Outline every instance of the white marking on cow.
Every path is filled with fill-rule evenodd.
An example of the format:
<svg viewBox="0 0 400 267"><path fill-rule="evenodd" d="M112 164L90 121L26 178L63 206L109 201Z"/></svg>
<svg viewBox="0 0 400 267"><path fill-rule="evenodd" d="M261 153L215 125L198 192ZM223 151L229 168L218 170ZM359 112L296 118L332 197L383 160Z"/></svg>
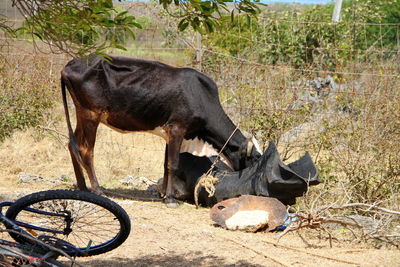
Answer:
<svg viewBox="0 0 400 267"><path fill-rule="evenodd" d="M210 144L202 140L197 137L193 138L195 139L189 139L191 140L184 139L181 146L180 153L182 153L186 152L196 156L203 157L205 157L218 156L219 152ZM221 161L233 169L233 166L229 159L223 154L221 153L220 157Z"/></svg>
<svg viewBox="0 0 400 267"><path fill-rule="evenodd" d="M220 153L210 144L202 140L197 137L193 139L183 139L180 149L180 153L184 153L186 152L199 157L207 157L216 156ZM157 127L150 131L146 131L146 132L162 137L167 143L168 137L166 131L161 127ZM229 159L222 153L220 156L221 161L233 169L233 166Z"/></svg>
<svg viewBox="0 0 400 267"><path fill-rule="evenodd" d="M158 136L162 138L167 142L168 142L168 136L164 128L159 126L157 127L156 128L152 130L146 131L145 132L153 134Z"/></svg>
<svg viewBox="0 0 400 267"><path fill-rule="evenodd" d="M263 153L260 146L258 142L254 136L252 136L251 141L253 143L256 150L256 151L262 155Z"/></svg>
<svg viewBox="0 0 400 267"><path fill-rule="evenodd" d="M264 226L268 224L269 214L267 211L263 210L250 210L248 211L239 211L235 213L235 214L225 221L226 228L230 230L249 230L255 228L259 228Z"/></svg>
<svg viewBox="0 0 400 267"><path fill-rule="evenodd" d="M258 142L254 136L248 132L244 131L242 131L242 134L249 140L247 146L247 156L249 157L251 155L251 151L254 145L255 150L262 155L263 153L260 146Z"/></svg>

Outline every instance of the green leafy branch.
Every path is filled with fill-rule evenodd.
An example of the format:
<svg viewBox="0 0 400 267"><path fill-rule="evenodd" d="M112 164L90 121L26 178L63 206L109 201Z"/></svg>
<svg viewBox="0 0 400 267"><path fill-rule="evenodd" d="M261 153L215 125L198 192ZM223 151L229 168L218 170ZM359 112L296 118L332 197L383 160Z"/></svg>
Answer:
<svg viewBox="0 0 400 267"><path fill-rule="evenodd" d="M220 26L220 20L222 17L231 16L232 20L235 14L246 15L248 18L257 16L261 11L259 5L262 5L259 0L252 1L248 0L235 1L231 0L208 0L204 1L200 0L159 0L159 2L168 13L170 15L180 20L178 27L179 31L183 31L190 25L194 30L203 34L212 32Z"/></svg>
<svg viewBox="0 0 400 267"><path fill-rule="evenodd" d="M123 42L127 37L134 39L135 35L132 28L142 28L135 18L126 11L119 11L115 9L111 0L48 0L44 1L38 0L14 0L15 5L26 20L18 32L32 34L35 39L39 39L48 44L53 53L67 53L73 56L81 56L93 54L101 54L108 48L115 48L124 49Z"/></svg>

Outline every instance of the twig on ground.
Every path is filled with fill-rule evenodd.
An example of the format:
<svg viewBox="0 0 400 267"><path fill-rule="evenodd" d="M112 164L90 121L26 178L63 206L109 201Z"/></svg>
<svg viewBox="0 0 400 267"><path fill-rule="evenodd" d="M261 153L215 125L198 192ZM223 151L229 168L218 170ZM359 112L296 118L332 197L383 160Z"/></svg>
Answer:
<svg viewBox="0 0 400 267"><path fill-rule="evenodd" d="M350 230L353 235L353 239L350 241L358 240L360 241L375 240L387 243L400 248L400 234L396 234L390 233L389 227L392 222L392 218L400 215L400 211L391 210L386 208L380 207L376 204L356 203L350 203L339 206L335 205L324 206L315 211L317 200L321 198L322 194L321 192L312 202L310 211L308 213L301 211L297 211L295 216L297 219L278 236L277 243L285 235L289 232L297 231L304 228L321 230L328 234L329 244L332 248L332 238L334 238L332 234L323 224L338 224ZM341 215L344 219L339 219L327 211L330 209L338 209L361 208L368 208L369 213L376 209L376 217L381 218L378 222L376 218L360 216L360 221L352 216ZM361 230L361 234L357 234L354 230L355 228ZM383 212L390 215L383 216ZM386 231L389 231L387 234L381 234ZM362 222L367 218L366 222Z"/></svg>
<svg viewBox="0 0 400 267"><path fill-rule="evenodd" d="M322 207L321 210L324 209L344 209L352 207L364 207L368 208L368 210L374 209L379 210L383 212L393 214L400 215L400 211L391 210L389 209L380 207L376 205L363 203L349 203L340 206L336 206Z"/></svg>

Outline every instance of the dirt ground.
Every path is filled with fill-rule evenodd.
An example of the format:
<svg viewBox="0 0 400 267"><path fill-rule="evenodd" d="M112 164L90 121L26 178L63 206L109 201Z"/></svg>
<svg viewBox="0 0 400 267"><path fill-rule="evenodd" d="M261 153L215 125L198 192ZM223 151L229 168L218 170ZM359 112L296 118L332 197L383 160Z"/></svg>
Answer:
<svg viewBox="0 0 400 267"><path fill-rule="evenodd" d="M98 256L78 259L85 266L223 266L400 266L400 250L384 248L374 249L361 243L346 243L333 240L333 248L330 248L328 238L317 238L321 234L315 230L301 230L301 236L297 233L288 233L277 243L278 233L249 233L229 231L214 226L208 214L209 210L205 208L196 209L193 205L183 204L178 209L169 209L161 202L152 200L142 191L121 185L119 180L129 174L136 175L147 175L152 167L156 170L147 177L154 181L162 175L163 144L156 140L142 140L143 135L136 137L112 135L108 132L100 132L100 144L95 155L96 168L102 187L113 189L114 193L121 194L125 197L111 197L116 201L128 212L132 221L132 231L126 242L114 251ZM65 145L66 139L58 139L49 137L38 138L31 131L18 133L0 145L0 174L2 178L0 186L0 201L10 200L27 193L50 189L72 188L74 180L72 167ZM38 175L45 180L26 182L20 182L21 173ZM57 178L62 177L61 182L53 183L45 177ZM159 148L149 149L150 144ZM143 168L134 169L137 165ZM65 128L58 131L65 132Z"/></svg>
<svg viewBox="0 0 400 267"><path fill-rule="evenodd" d="M288 233L277 243L278 233L249 233L225 230L215 226L209 216L209 209L205 208L196 209L193 205L182 203L178 209L169 209L161 202L143 198L143 192L136 190L114 190L114 193L123 194L128 198L116 197L111 198L117 202L127 211L131 218L132 226L132 231L126 242L118 248L106 254L85 258L77 259L84 266L204 266L400 266L400 251L393 249L375 249L369 248L362 244L352 244L334 241L331 249L328 240L317 238L318 232L314 230L302 230L300 235L296 233ZM0 196L2 200L35 191L49 189L49 185L45 183L23 184L15 185L5 182L0 186ZM132 200L138 197L142 198L140 201Z"/></svg>

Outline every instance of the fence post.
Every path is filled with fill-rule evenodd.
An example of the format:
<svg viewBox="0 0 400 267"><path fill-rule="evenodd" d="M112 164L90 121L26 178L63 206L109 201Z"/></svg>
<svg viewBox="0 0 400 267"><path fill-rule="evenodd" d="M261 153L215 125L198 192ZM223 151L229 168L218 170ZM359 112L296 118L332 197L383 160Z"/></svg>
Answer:
<svg viewBox="0 0 400 267"><path fill-rule="evenodd" d="M332 17L332 22L336 23L339 22L340 18L341 9L342 5L342 0L336 0L335 3L334 9Z"/></svg>
<svg viewBox="0 0 400 267"><path fill-rule="evenodd" d="M201 34L197 32L196 37L197 41L196 56L196 61L197 61L199 65L198 66L199 70L202 71L202 36Z"/></svg>

